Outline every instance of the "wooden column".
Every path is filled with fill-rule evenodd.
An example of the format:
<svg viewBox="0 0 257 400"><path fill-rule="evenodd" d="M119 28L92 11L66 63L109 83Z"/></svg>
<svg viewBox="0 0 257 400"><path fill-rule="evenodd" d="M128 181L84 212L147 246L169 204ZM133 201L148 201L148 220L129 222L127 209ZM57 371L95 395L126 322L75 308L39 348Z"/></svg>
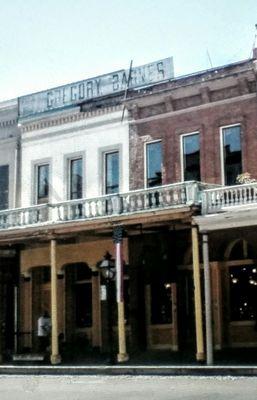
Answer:
<svg viewBox="0 0 257 400"><path fill-rule="evenodd" d="M61 358L59 353L58 334L58 318L57 285L57 277L56 254L56 240L52 239L50 243L50 249L51 271L51 319L52 325L51 348L51 363L55 365L61 363Z"/></svg>
<svg viewBox="0 0 257 400"><path fill-rule="evenodd" d="M213 365L213 341L212 322L212 318L211 295L211 284L210 271L209 256L208 235L203 233L203 253L204 275L205 300L205 313L206 335L206 345L207 365Z"/></svg>
<svg viewBox="0 0 257 400"><path fill-rule="evenodd" d="M196 226L192 226L192 248L193 268L194 290L195 317L196 337L196 358L198 361L202 361L205 359L204 348L203 319L202 316L202 307L201 284L200 270L199 255L199 251L198 232Z"/></svg>
<svg viewBox="0 0 257 400"><path fill-rule="evenodd" d="M124 284L123 269L123 264L122 245L123 239L122 241L123 230L121 226L117 226L119 227L114 228L114 235L115 251L116 281L116 295L118 314L118 342L119 352L117 356L117 362L123 362L128 361L129 357L126 350L126 338L125 323L124 300L124 295L123 288Z"/></svg>

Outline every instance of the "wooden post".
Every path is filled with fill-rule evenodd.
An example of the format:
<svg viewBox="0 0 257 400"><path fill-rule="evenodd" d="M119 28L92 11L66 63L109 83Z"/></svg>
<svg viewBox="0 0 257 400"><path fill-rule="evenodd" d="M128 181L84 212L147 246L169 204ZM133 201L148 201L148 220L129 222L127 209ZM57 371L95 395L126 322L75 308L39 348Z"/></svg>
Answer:
<svg viewBox="0 0 257 400"><path fill-rule="evenodd" d="M195 315L196 339L196 358L198 361L202 361L205 359L204 348L203 330L202 307L201 284L200 270L199 255L199 249L198 232L196 226L192 225L192 248L193 268L194 290Z"/></svg>
<svg viewBox="0 0 257 400"><path fill-rule="evenodd" d="M209 255L208 236L205 232L203 235L203 253L204 275L205 300L205 312L206 334L206 345L207 365L213 365L213 340L212 323L212 319L211 296L211 283L210 274Z"/></svg>
<svg viewBox="0 0 257 400"><path fill-rule="evenodd" d="M52 239L50 243L50 248L51 270L51 321L52 325L51 346L51 363L55 365L61 363L61 358L59 353L58 334L58 317L57 294L57 278L56 255L56 240Z"/></svg>
<svg viewBox="0 0 257 400"><path fill-rule="evenodd" d="M114 228L114 236L115 250L116 258L115 256L116 270L116 295L118 314L118 336L119 352L117 356L117 362L123 362L128 361L129 357L126 350L126 338L125 323L124 300L124 293L123 288L124 284L123 269L122 241L123 230L121 226Z"/></svg>

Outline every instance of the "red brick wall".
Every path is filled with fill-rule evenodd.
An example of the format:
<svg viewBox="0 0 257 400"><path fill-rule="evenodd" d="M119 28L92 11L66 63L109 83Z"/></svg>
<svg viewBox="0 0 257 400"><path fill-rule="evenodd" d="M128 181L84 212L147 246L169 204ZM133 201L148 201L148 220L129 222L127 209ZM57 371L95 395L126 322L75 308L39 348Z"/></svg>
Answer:
<svg viewBox="0 0 257 400"><path fill-rule="evenodd" d="M240 123L242 126L243 171L251 173L253 177L257 178L257 163L256 159L257 151L257 98L243 99L237 101L232 100L222 104L217 103L208 103L205 108L191 108L180 113L170 113L168 117L163 114L157 115L152 105L152 115L156 115L152 120L141 123L131 123L130 130L130 160L131 166L130 189L138 189L144 187L144 143L152 140L161 139L163 142L163 183L166 184L181 181L180 140L180 134L199 131L200 135L201 159L201 180L210 183L221 183L220 137L220 127L226 125ZM139 121L141 115L139 110ZM158 111L160 108L158 104Z"/></svg>

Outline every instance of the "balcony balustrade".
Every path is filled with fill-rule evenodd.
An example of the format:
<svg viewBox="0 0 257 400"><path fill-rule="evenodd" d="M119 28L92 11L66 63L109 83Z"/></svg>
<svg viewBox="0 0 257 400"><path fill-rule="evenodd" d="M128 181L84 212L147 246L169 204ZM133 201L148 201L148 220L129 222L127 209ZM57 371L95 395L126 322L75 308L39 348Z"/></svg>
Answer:
<svg viewBox="0 0 257 400"><path fill-rule="evenodd" d="M227 211L232 207L232 209L248 205L252 205L257 204L257 186L256 182L251 184L245 184L232 186L228 186L208 189L202 192L202 214L213 214L218 212Z"/></svg>
<svg viewBox="0 0 257 400"><path fill-rule="evenodd" d="M139 214L145 212L153 210L163 210L171 208L177 208L188 205L198 205L200 201L200 192L204 189L211 187L202 183L190 181L140 190L131 191L126 193L112 194L94 198L89 198L74 200L51 204L43 204L30 207L13 209L0 211L0 229L13 229L41 225L48 225L62 223L69 221L97 219L121 215Z"/></svg>

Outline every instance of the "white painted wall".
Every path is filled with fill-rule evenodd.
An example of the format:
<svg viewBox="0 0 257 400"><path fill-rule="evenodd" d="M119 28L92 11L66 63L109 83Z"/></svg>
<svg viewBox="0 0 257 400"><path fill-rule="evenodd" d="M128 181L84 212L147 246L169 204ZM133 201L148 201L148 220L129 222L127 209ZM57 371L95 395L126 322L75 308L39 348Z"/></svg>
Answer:
<svg viewBox="0 0 257 400"><path fill-rule="evenodd" d="M21 202L21 206L25 207L35 204L35 165L45 160L50 160L50 202L58 202L67 200L67 187L68 183L67 158L81 153L85 157L84 168L84 197L95 197L103 194L103 170L102 155L105 150L109 151L119 149L120 151L120 191L128 191L129 187L129 143L128 124L126 118L121 123L121 109L110 113L94 116L81 120L37 130L22 133L22 169L21 173L22 179Z"/></svg>
<svg viewBox="0 0 257 400"><path fill-rule="evenodd" d="M17 100L14 99L0 103L0 166L9 165L9 208L15 208L16 204L17 191L16 178L16 154L17 140L19 134L16 121L17 119Z"/></svg>

